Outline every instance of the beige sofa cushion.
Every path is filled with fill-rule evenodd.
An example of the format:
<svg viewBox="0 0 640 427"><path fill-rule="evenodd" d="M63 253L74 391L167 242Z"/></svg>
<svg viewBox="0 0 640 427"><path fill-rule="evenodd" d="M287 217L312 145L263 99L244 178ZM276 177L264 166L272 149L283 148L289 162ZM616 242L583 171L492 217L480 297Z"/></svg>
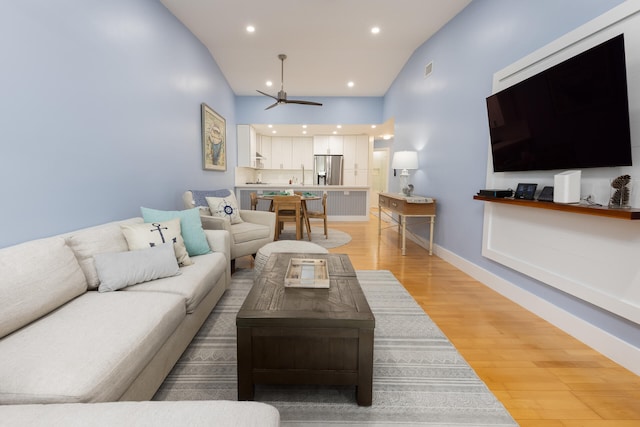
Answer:
<svg viewBox="0 0 640 427"><path fill-rule="evenodd" d="M133 292L139 291L162 292L166 292L181 296L185 299L187 313L192 313L198 306L204 297L211 291L214 286L226 273L228 266L228 261L223 253L210 253L208 254L192 257L193 264L189 266L180 268L180 273L178 276L163 278L139 284L125 288L124 291ZM226 286L226 280L222 280L221 286Z"/></svg>
<svg viewBox="0 0 640 427"><path fill-rule="evenodd" d="M234 243L245 243L272 237L269 227L261 224L247 222L231 225L231 232Z"/></svg>
<svg viewBox="0 0 640 427"><path fill-rule="evenodd" d="M115 292L101 293L89 291L49 314L44 321L35 322L0 340L0 404L89 402L117 400L124 392L185 318L185 306L183 297L167 293Z"/></svg>
<svg viewBox="0 0 640 427"><path fill-rule="evenodd" d="M90 404L21 405L13 406L0 406L0 424L9 426L36 427L64 426L99 427L127 426L132 427L175 427L179 426L194 427L280 427L280 418L278 410L270 405L258 402L212 401L186 401L172 402L165 402L113 402Z"/></svg>
<svg viewBox="0 0 640 427"><path fill-rule="evenodd" d="M0 250L0 338L28 324L69 301L87 290L87 282L73 253L60 236L46 239L35 240Z"/></svg>
<svg viewBox="0 0 640 427"><path fill-rule="evenodd" d="M69 234L66 238L68 244L74 252L87 279L88 287L90 290L97 289L99 284L99 280L94 263L93 255L100 253L117 252L127 251L129 248L126 240L121 230L121 224L139 224L143 222L142 218L136 218L128 220L113 222L89 228L86 228Z"/></svg>
<svg viewBox="0 0 640 427"><path fill-rule="evenodd" d="M143 249L157 245L173 242L174 249L178 264L181 266L187 266L193 264L186 249L181 233L180 218L175 218L170 220L150 223L121 225L121 229L127 242L129 250Z"/></svg>
<svg viewBox="0 0 640 427"><path fill-rule="evenodd" d="M180 274L173 246L170 242L152 247L131 251L95 254L94 256L95 265L100 281L98 292L115 291L136 284L173 276Z"/></svg>

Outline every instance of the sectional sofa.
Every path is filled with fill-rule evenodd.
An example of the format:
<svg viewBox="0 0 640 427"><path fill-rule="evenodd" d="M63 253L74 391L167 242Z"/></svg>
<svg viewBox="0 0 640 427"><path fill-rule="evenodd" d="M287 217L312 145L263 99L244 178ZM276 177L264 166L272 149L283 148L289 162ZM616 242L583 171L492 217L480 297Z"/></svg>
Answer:
<svg viewBox="0 0 640 427"><path fill-rule="evenodd" d="M164 222L148 224L141 218L131 218L0 249L0 415L12 405L45 404L48 412L63 404L150 400L212 310L230 283L230 238L227 231L199 229L206 246L201 254L177 260L177 243L160 244L148 249L130 250L131 242L126 231L148 228L168 233Z"/></svg>

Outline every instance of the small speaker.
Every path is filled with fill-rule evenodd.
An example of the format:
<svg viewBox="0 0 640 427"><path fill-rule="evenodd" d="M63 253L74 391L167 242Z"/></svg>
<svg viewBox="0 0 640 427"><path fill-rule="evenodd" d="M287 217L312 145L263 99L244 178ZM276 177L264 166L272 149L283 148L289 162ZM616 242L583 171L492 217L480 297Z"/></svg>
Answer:
<svg viewBox="0 0 640 427"><path fill-rule="evenodd" d="M563 203L567 204L572 203L579 203L580 199L580 194L581 170L570 170L554 175L554 179L553 202L558 203Z"/></svg>

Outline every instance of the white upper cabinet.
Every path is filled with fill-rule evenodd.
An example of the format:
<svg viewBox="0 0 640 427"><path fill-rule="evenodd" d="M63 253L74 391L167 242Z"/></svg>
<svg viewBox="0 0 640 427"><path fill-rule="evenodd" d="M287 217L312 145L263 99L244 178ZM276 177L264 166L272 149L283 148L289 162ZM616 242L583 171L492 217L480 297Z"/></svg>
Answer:
<svg viewBox="0 0 640 427"><path fill-rule="evenodd" d="M272 169L272 137L258 134L256 138L257 140L257 148L258 154L259 152L263 159L259 159L257 163L260 166L256 166L266 169Z"/></svg>
<svg viewBox="0 0 640 427"><path fill-rule="evenodd" d="M238 166L243 167L256 167L256 161L255 157L256 147L256 134L254 129L248 125L237 125L237 134Z"/></svg>
<svg viewBox="0 0 640 427"><path fill-rule="evenodd" d="M256 133L254 128L248 125L237 125L238 151L238 166L269 169L298 170L304 169L313 171L313 154L325 154L344 155L345 185L361 185L366 185L369 165L369 159L371 154L369 137L365 135L337 135L306 137L269 136ZM262 158L256 158L257 153L261 154Z"/></svg>
<svg viewBox="0 0 640 427"><path fill-rule="evenodd" d="M293 169L302 169L303 167L308 170L313 170L313 138L309 137L292 137L292 163Z"/></svg>
<svg viewBox="0 0 640 427"><path fill-rule="evenodd" d="M344 154L344 147L343 136L339 135L335 135L327 136L322 135L320 136L313 136L313 150L314 154L321 155L331 154L332 155L340 155Z"/></svg>
<svg viewBox="0 0 640 427"><path fill-rule="evenodd" d="M329 137L329 151L327 154L337 155L341 155L344 154L344 136L333 135Z"/></svg>
<svg viewBox="0 0 640 427"><path fill-rule="evenodd" d="M321 135L322 136L313 136L313 155L323 155L328 154L329 148L329 136L325 136Z"/></svg>
<svg viewBox="0 0 640 427"><path fill-rule="evenodd" d="M369 158L371 150L370 149L369 137L366 135L349 135L344 137L344 145L343 143L344 151L344 169L365 170L369 168Z"/></svg>
<svg viewBox="0 0 640 427"><path fill-rule="evenodd" d="M292 158L292 137L279 137L275 136L271 138L272 142L271 151L271 169L293 169Z"/></svg>

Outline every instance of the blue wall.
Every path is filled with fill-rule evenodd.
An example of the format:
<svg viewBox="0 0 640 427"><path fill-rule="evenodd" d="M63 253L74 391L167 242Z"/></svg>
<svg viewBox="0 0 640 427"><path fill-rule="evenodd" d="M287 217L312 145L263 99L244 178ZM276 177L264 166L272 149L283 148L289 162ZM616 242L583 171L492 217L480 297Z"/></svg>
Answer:
<svg viewBox="0 0 640 427"><path fill-rule="evenodd" d="M200 105L203 101L227 119L227 140L235 142L234 95L209 52L165 7L155 0L23 0L0 2L0 50L2 57L0 76L0 179L1 221L0 247L112 220L138 216L140 205L165 209L181 208L180 195L187 188L217 188L232 186L236 149L228 149L228 172L203 171L201 166Z"/></svg>
<svg viewBox="0 0 640 427"><path fill-rule="evenodd" d="M236 108L237 124L337 124L375 124L384 122L383 117L383 97L304 97L305 100L323 103L322 107L291 104L283 105L267 110L264 109L273 103L273 99L263 96L245 96L236 98Z"/></svg>
<svg viewBox="0 0 640 427"><path fill-rule="evenodd" d="M491 94L494 73L623 2L618 0L539 0L533 1L475 0L438 33L415 51L385 96L384 117L395 117L395 135L394 150L420 149L420 170L414 171L412 179L418 194L429 194L439 200L435 240L438 245L592 323L640 348L640 328L636 325L482 257L483 203L472 200L473 195L485 186L489 138L486 114L485 98ZM424 66L433 60L433 72L429 78L423 78ZM396 178L392 178L390 188L397 188Z"/></svg>

